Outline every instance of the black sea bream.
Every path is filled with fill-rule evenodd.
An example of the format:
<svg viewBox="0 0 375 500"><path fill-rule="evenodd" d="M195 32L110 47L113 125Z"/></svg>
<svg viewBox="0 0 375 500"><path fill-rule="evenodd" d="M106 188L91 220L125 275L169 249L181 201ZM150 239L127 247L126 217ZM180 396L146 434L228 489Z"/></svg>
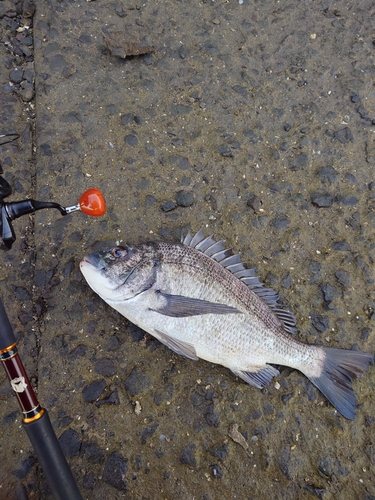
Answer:
<svg viewBox="0 0 375 500"><path fill-rule="evenodd" d="M80 264L81 270L91 288L107 303L131 321L177 353L194 360L201 358L227 367L248 383L260 389L270 384L271 379L280 373L270 364L283 365L295 368L307 376L329 400L341 414L350 420L355 417L356 400L351 385L352 380L366 371L373 356L363 352L321 347L301 343L289 334L296 332L296 322L293 314L280 308L277 294L274 290L264 287L251 269L247 269L241 261L241 257L225 249L222 241L217 242L211 237L205 238L201 229L194 237L187 235L182 243L148 243L135 246L118 246L110 250L86 256Z"/></svg>

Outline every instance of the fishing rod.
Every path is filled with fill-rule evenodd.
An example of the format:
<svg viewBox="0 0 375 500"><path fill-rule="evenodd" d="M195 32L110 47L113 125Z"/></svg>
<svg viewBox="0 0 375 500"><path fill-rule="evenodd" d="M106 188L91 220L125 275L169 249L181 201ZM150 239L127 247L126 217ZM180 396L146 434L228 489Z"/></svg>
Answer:
<svg viewBox="0 0 375 500"><path fill-rule="evenodd" d="M67 500L83 500L52 426L47 410L41 407L37 399L19 355L15 336L4 307L2 300L0 298L0 359L11 386L16 395L23 414L23 427L27 434L53 494L56 499Z"/></svg>
<svg viewBox="0 0 375 500"><path fill-rule="evenodd" d="M40 405L19 355L16 339L3 304L0 297L0 361L3 366L8 379L20 405L23 416L22 424L32 445L54 497L59 500L83 500L52 426L47 410ZM96 187L83 192L76 205L64 207L54 202L43 202L30 199L13 202L4 202L4 199L12 193L12 189L8 182L2 177L3 171L0 164L0 234L3 244L0 248L8 251L17 239L11 221L24 215L29 214L41 209L52 208L58 209L61 215L65 216L75 211L80 210L90 216L102 216L106 210L106 204L102 194ZM0 134L0 146L18 138L19 134Z"/></svg>

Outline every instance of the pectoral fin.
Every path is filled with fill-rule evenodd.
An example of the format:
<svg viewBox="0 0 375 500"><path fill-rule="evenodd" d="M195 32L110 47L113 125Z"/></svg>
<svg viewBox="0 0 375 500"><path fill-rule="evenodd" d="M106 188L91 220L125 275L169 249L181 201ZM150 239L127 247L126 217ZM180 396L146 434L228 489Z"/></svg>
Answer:
<svg viewBox="0 0 375 500"><path fill-rule="evenodd" d="M190 344L174 338L158 330L155 330L158 340L176 353L184 356L190 359L195 361L199 359L196 355L195 348Z"/></svg>
<svg viewBox="0 0 375 500"><path fill-rule="evenodd" d="M249 384L261 389L269 385L270 382L273 377L279 375L279 371L275 368L269 365L265 365L264 367L250 367L248 371L240 371L232 370L233 373L241 378Z"/></svg>
<svg viewBox="0 0 375 500"><path fill-rule="evenodd" d="M233 307L218 303L214 303L209 301L186 297L184 296L167 294L160 291L157 294L164 299L161 307L152 310L164 315L172 317L184 317L207 314L222 314L239 313L240 311Z"/></svg>

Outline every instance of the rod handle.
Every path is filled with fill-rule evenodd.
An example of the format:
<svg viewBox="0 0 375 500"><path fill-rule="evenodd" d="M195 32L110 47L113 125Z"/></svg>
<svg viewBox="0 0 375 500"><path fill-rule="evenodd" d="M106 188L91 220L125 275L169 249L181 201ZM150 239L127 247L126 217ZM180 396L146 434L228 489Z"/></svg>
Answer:
<svg viewBox="0 0 375 500"><path fill-rule="evenodd" d="M16 343L16 338L13 332L13 330L4 307L2 300L0 298L0 325L1 329L0 340L0 352L7 349L10 346Z"/></svg>
<svg viewBox="0 0 375 500"><path fill-rule="evenodd" d="M32 444L54 497L59 500L83 500L71 471L62 451L60 444L53 429L48 413L45 409L43 415L39 418L29 423L23 423L23 426Z"/></svg>

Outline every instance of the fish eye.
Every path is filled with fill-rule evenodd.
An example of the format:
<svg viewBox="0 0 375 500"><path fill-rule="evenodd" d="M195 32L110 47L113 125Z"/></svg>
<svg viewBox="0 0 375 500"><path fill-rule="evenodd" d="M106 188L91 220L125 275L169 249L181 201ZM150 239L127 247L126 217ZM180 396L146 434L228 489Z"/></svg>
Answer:
<svg viewBox="0 0 375 500"><path fill-rule="evenodd" d="M111 253L113 257L118 258L125 257L127 254L127 250L123 247L119 246L112 249Z"/></svg>

